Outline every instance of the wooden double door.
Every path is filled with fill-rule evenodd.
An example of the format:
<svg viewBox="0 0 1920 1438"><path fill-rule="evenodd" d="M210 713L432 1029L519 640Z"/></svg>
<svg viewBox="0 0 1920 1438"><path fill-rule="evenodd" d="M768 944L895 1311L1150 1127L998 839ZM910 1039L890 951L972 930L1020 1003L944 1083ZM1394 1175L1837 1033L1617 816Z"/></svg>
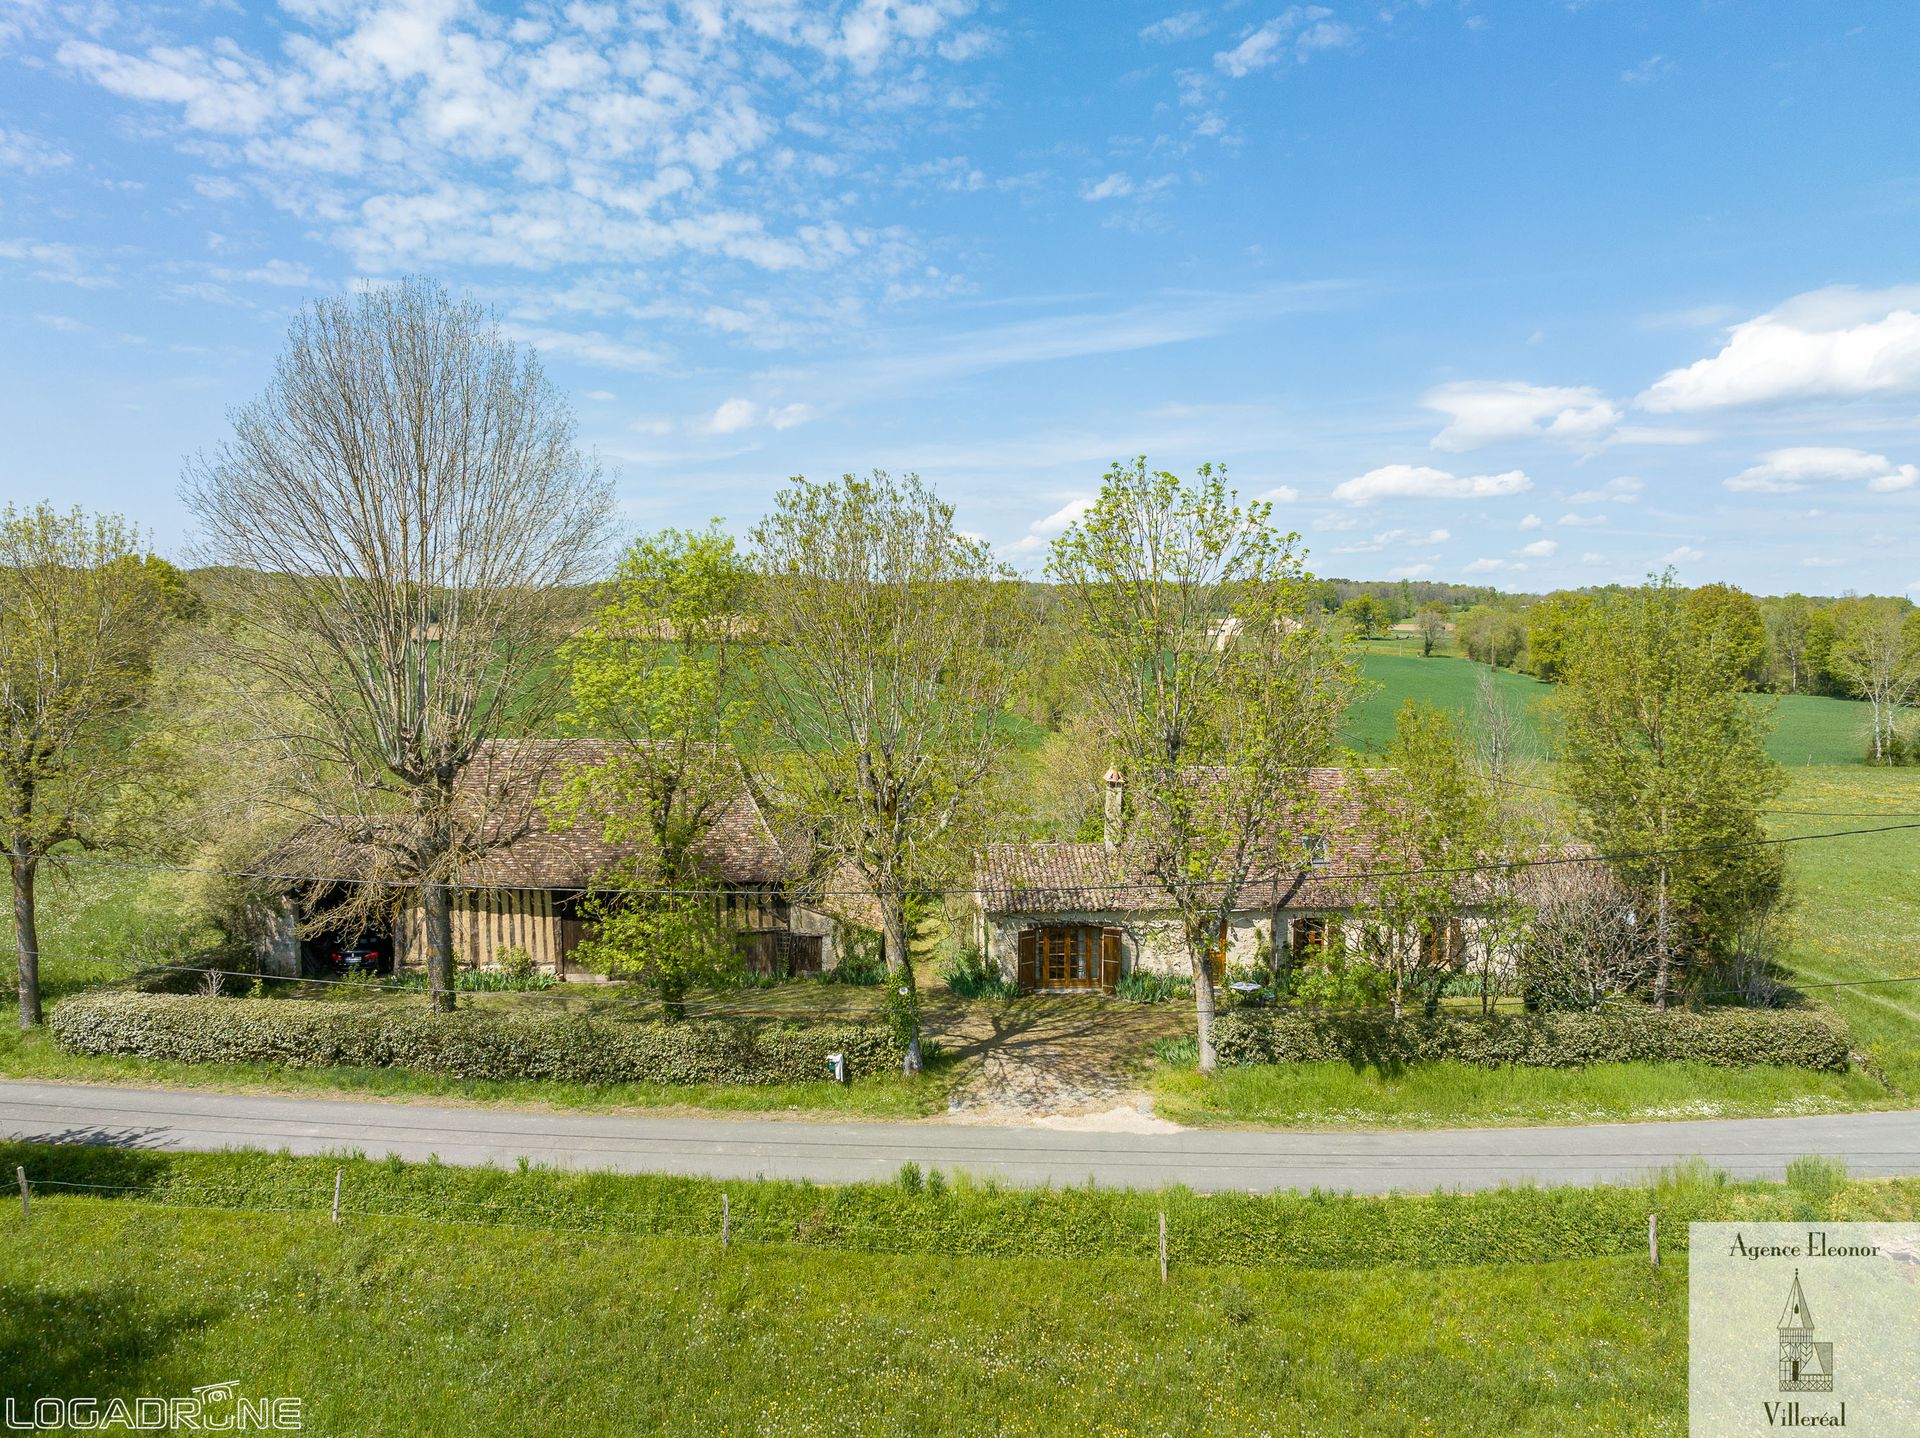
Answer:
<svg viewBox="0 0 1920 1438"><path fill-rule="evenodd" d="M1117 983L1122 963L1122 931L1095 925L1038 925L1022 930L1018 939L1018 980L1022 989L1112 991Z"/></svg>

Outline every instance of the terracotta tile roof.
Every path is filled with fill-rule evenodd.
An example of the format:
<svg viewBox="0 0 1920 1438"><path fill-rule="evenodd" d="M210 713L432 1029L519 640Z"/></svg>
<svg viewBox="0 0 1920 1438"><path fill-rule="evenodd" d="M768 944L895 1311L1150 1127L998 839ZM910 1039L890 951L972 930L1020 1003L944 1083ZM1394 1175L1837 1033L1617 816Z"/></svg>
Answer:
<svg viewBox="0 0 1920 1438"><path fill-rule="evenodd" d="M599 825L590 821L555 829L536 802L555 791L570 773L616 754L617 745L595 740L537 740L489 743L463 775L455 804L477 835L482 852L463 869L463 882L487 887L573 889L588 888L600 874L634 857L634 845L608 843ZM716 881L728 884L771 887L795 872L754 798L743 786L695 848ZM348 879L374 876L382 867L379 821L356 826L319 822L300 828L263 860L263 869L276 874Z"/></svg>
<svg viewBox="0 0 1920 1438"><path fill-rule="evenodd" d="M1172 907L1171 897L1146 871L1139 854L1124 843L1112 850L1100 842L993 843L982 850L977 869L980 906L990 913L1035 914L1075 911L1156 912ZM1381 865L1348 769L1315 768L1306 775L1315 813L1309 831L1323 843L1325 863L1298 867L1302 836L1276 821L1266 862L1257 863L1239 898L1243 911L1279 908L1334 909L1351 907L1366 898L1364 871Z"/></svg>

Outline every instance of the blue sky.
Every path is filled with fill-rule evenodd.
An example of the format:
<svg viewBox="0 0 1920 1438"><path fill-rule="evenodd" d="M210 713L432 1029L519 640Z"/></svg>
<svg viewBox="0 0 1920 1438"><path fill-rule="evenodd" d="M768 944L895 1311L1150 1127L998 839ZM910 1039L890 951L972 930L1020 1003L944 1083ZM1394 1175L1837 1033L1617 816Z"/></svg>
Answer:
<svg viewBox="0 0 1920 1438"><path fill-rule="evenodd" d="M617 480L631 525L754 520L787 475L917 469L1014 563L1031 569L1112 460L1137 453L1176 470L1213 458L1305 535L1318 573L1478 580L1527 590L1637 576L1662 565L1767 592L1920 591L1920 90L1920 5L1745 0L1212 5L912 3L481 4L478 0L0 0L0 495L125 511L176 552L189 538L175 491L184 458L221 440L227 411L263 386L290 311L312 295L424 272L476 293L543 356Z"/></svg>

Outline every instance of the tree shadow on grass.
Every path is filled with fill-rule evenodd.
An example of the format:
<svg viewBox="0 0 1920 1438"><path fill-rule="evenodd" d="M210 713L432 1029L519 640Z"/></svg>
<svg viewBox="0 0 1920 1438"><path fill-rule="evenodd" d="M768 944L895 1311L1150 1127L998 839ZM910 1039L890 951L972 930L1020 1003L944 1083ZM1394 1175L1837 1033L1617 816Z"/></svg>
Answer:
<svg viewBox="0 0 1920 1438"><path fill-rule="evenodd" d="M0 1397L11 1397L24 1414L32 1399L161 1395L158 1386L180 1381L164 1372L164 1362L179 1342L222 1316L211 1309L156 1305L150 1297L117 1283L77 1288L46 1288L0 1280Z"/></svg>

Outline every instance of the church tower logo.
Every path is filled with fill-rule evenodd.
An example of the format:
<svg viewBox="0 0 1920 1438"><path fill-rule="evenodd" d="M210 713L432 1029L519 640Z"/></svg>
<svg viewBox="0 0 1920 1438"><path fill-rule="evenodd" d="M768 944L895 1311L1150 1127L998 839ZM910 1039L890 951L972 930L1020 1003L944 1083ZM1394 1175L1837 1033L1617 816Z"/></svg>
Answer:
<svg viewBox="0 0 1920 1438"><path fill-rule="evenodd" d="M1831 1392L1833 1388L1832 1343L1814 1341L1814 1319L1808 1307L1796 1268L1779 1324L1779 1391L1784 1392Z"/></svg>

